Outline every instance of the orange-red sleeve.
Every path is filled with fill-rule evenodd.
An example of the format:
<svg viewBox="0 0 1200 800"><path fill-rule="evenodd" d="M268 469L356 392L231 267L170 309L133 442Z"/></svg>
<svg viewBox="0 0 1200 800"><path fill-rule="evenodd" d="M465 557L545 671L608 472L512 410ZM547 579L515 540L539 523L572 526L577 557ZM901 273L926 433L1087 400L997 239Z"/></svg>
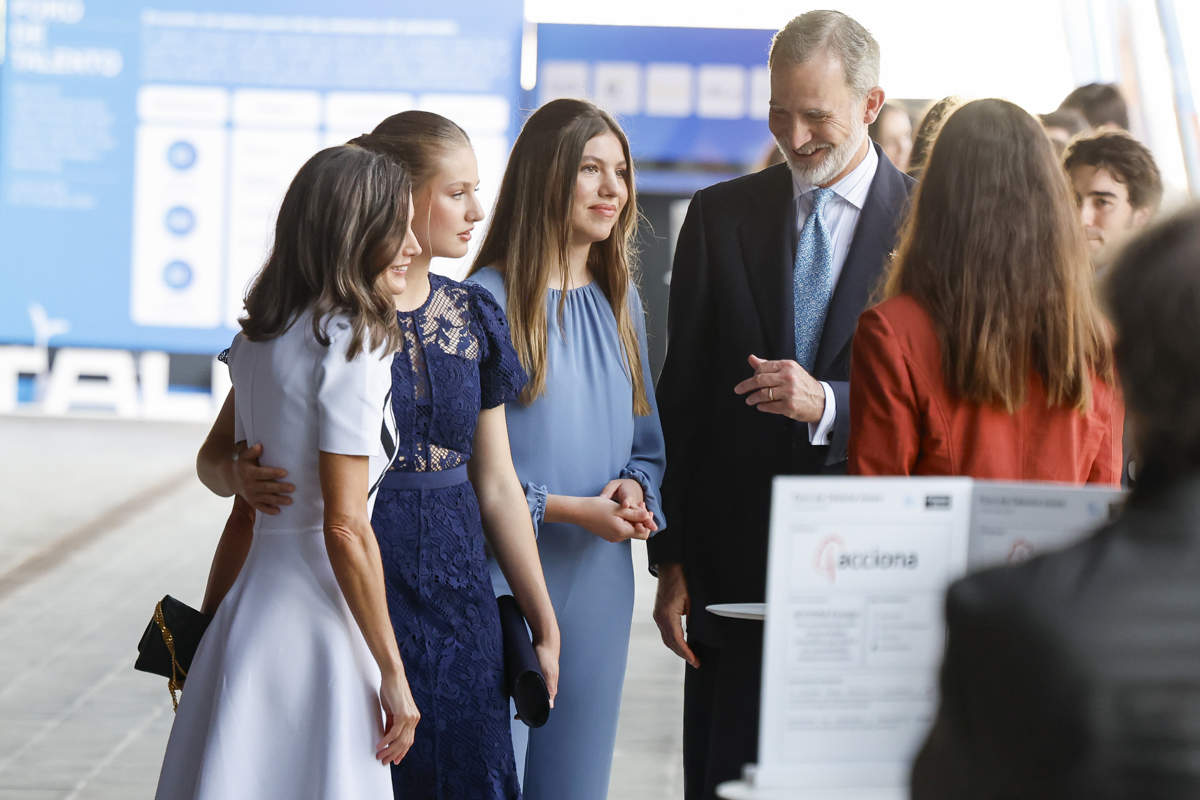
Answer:
<svg viewBox="0 0 1200 800"><path fill-rule="evenodd" d="M869 309L860 316L853 341L850 380L850 430L848 468L849 474L868 475L911 475L916 464L920 445L919 415L916 394L909 367L894 331L886 317L876 308Z"/></svg>
<svg viewBox="0 0 1200 800"><path fill-rule="evenodd" d="M1099 390L1105 386L1098 378L1094 378L1093 391L1094 402L1104 402L1107 406L1107 418L1101 417L1104 426L1102 439L1096 457L1089 472L1087 483L1093 483L1120 486L1124 460L1124 407L1123 398L1119 388L1114 385L1102 394Z"/></svg>

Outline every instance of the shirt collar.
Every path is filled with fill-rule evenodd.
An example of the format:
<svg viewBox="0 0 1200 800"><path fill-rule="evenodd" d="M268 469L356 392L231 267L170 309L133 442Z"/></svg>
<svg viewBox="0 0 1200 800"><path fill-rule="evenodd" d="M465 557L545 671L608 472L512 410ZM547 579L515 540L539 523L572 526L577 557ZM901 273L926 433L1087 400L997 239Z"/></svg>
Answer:
<svg viewBox="0 0 1200 800"><path fill-rule="evenodd" d="M880 160L873 144L869 138L866 156L852 171L830 187L834 193L861 211L864 205ZM798 198L816 189L815 185L800 180L792 173L794 198Z"/></svg>

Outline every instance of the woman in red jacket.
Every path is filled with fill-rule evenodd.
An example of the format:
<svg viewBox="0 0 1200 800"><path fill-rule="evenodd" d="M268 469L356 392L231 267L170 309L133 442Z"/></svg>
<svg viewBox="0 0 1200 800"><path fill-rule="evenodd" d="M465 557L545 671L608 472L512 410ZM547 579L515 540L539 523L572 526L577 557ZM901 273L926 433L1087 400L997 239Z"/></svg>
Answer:
<svg viewBox="0 0 1200 800"><path fill-rule="evenodd" d="M864 475L963 475L977 478L1118 484L1120 478L1123 406L1114 384L1108 331L1093 295L1094 278L1066 182L1045 134L1033 117L1009 102L991 99L967 103L952 114L936 140L882 292L886 300L861 315L852 348L849 472Z"/></svg>

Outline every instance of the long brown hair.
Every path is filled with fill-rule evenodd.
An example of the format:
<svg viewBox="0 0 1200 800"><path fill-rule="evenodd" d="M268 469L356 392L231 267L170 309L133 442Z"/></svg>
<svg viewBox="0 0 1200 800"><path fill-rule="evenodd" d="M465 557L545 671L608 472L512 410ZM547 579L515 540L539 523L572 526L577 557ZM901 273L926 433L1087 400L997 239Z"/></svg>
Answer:
<svg viewBox="0 0 1200 800"><path fill-rule="evenodd" d="M323 324L330 313L343 313L351 319L352 333L346 356L349 361L367 346L372 350L385 346L390 352L399 348L401 339L392 298L376 281L403 243L406 234L410 185L406 172L399 163L351 144L323 149L302 166L284 196L276 223L273 249L245 299L247 315L239 321L245 336L256 341L273 338L286 331L302 311L312 308L314 337L325 347L329 342Z"/></svg>
<svg viewBox="0 0 1200 800"><path fill-rule="evenodd" d="M628 198L609 237L590 246L587 268L612 307L625 357L625 366L632 383L635 414L650 414L634 318L629 307L629 287L636 269L632 244L638 222L632 160L626 135L611 116L586 100L560 99L545 104L528 119L515 143L506 168L489 229L468 274L490 265L502 272L507 298L507 311L515 348L530 379L521 395L521 402L530 404L546 390L548 327L545 294L553 269L561 267L563 296L559 305L560 330L567 285L572 197L585 144L596 136L612 132L620 142L627 167L625 178Z"/></svg>
<svg viewBox="0 0 1200 800"><path fill-rule="evenodd" d="M1038 122L1019 107L1003 100L988 99L969 102L953 112L938 135L901 234L901 242L883 288L884 296L911 294L930 315L941 342L944 377L951 391L972 402L1015 411L1023 404L1031 369L1041 375L1051 404L1086 411L1091 405L1091 372L1112 381L1112 361L1107 332L1094 295L1094 276L1068 188L1049 141Z"/></svg>

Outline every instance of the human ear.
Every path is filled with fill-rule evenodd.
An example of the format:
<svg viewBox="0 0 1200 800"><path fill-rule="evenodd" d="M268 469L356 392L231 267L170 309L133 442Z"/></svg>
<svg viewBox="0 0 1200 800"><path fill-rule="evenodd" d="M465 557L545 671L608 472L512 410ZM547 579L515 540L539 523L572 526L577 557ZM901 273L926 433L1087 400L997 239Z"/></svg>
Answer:
<svg viewBox="0 0 1200 800"><path fill-rule="evenodd" d="M886 98L883 89L877 86L869 90L865 99L865 106L863 120L868 125L873 123L879 115L883 107Z"/></svg>
<svg viewBox="0 0 1200 800"><path fill-rule="evenodd" d="M1132 220L1133 227L1138 228L1142 227L1148 223L1152 217L1153 209L1148 207L1134 209Z"/></svg>

